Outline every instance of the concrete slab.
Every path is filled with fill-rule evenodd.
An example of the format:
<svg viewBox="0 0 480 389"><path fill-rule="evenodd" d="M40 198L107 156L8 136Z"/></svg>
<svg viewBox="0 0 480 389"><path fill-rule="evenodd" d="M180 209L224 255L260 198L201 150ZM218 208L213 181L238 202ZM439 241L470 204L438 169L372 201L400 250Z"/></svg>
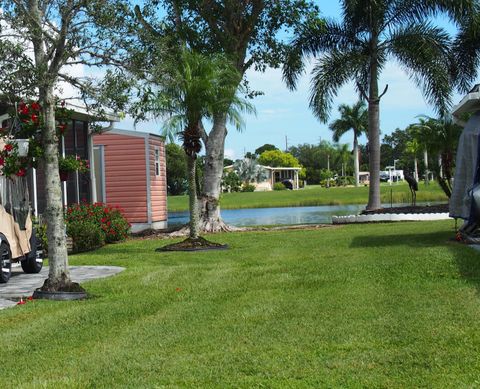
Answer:
<svg viewBox="0 0 480 389"><path fill-rule="evenodd" d="M0 309L2 309L15 305L18 300L32 295L34 290L42 286L44 281L48 276L48 267L44 267L40 273L36 274L25 274L19 266L12 268L12 276L7 284L0 284ZM114 266L70 266L70 270L72 281L81 283L89 280L108 277L117 274L126 268Z"/></svg>

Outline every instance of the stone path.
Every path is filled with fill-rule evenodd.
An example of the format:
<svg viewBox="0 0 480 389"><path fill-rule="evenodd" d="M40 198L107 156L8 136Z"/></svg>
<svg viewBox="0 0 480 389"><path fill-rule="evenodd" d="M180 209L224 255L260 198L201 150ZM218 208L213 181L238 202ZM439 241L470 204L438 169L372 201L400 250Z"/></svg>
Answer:
<svg viewBox="0 0 480 389"><path fill-rule="evenodd" d="M42 286L44 281L48 275L48 267L44 267L40 273L36 274L25 274L19 266L12 268L12 276L7 284L0 284L0 309L8 308L15 305L18 300L32 295L34 290ZM72 281L81 283L89 280L108 277L117 274L126 268L114 266L70 266L70 270Z"/></svg>

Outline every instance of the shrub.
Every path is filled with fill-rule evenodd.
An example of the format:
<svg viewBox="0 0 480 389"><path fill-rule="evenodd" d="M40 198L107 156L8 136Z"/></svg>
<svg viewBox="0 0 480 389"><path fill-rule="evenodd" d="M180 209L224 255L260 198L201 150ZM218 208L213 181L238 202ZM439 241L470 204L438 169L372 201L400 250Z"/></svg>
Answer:
<svg viewBox="0 0 480 389"><path fill-rule="evenodd" d="M105 235L100 227L94 221L84 220L78 220L76 221L70 221L67 225L67 234L72 238L73 244L73 252L77 253L92 250L100 247L105 244Z"/></svg>
<svg viewBox="0 0 480 389"><path fill-rule="evenodd" d="M93 222L101 230L104 235L104 240L106 243L110 243L124 240L128 236L130 225L123 215L121 210L118 206L114 207L101 203L90 204L83 201L82 203L69 206L67 210L66 218L67 226L72 223L87 221Z"/></svg>
<svg viewBox="0 0 480 389"><path fill-rule="evenodd" d="M286 189L285 185L281 182L276 182L273 187L273 190L277 191L280 190L286 190Z"/></svg>
<svg viewBox="0 0 480 389"><path fill-rule="evenodd" d="M222 186L226 191L231 192L236 192L240 191L242 183L239 177L235 172L231 171L231 172L226 173L225 172L223 177Z"/></svg>
<svg viewBox="0 0 480 389"><path fill-rule="evenodd" d="M37 244L40 244L44 253L45 257L47 255L48 249L48 242L47 238L46 229L47 227L45 223L38 222L40 221L35 219L34 218L33 222L35 230L37 242Z"/></svg>
<svg viewBox="0 0 480 389"><path fill-rule="evenodd" d="M255 188L255 185L251 184L243 184L241 191L244 192L254 192Z"/></svg>
<svg viewBox="0 0 480 389"><path fill-rule="evenodd" d="M336 180L336 185L339 186L354 185L355 183L355 178L352 176L339 176Z"/></svg>

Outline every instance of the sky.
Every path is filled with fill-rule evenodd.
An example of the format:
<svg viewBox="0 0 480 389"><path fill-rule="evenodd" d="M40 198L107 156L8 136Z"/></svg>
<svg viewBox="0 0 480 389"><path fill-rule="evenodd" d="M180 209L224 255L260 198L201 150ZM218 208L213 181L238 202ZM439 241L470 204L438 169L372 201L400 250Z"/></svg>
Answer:
<svg viewBox="0 0 480 389"><path fill-rule="evenodd" d="M225 157L233 159L243 158L245 152L252 151L266 143L272 144L280 149L304 143L317 144L322 140L332 141L332 136L327 124L321 123L314 116L308 106L310 91L310 77L309 72L315 63L309 63L306 74L301 78L296 91L289 91L282 80L281 69L268 69L263 74L250 69L246 74L252 89L261 91L265 94L252 100L258 114L244 117L246 123L245 128L240 134L232 127L228 133L225 146ZM389 134L397 128L403 129L410 124L418 121L417 115L435 116L434 110L425 101L420 90L396 62L390 60L380 75L379 84L380 92L388 84L388 91L382 99L380 107L380 127L383 135ZM338 117L337 108L339 104L353 105L358 99L358 95L355 91L354 84L350 83L341 88L332 106L329 123ZM318 0L323 17L340 18L340 6L337 0ZM148 122L137 125L136 130L161 133L161 122ZM117 128L133 130L133 120L126 119L116 125ZM347 134L340 139L340 143L352 143L352 134ZM452 31L453 27L445 21L439 20L439 24ZM453 99L453 104L457 104L462 96L456 94ZM364 136L359 143L367 143Z"/></svg>

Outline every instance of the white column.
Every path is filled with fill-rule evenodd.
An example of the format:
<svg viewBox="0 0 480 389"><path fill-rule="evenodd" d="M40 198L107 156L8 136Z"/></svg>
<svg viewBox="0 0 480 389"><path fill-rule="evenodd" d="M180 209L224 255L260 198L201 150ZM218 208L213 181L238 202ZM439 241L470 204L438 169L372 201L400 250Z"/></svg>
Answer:
<svg viewBox="0 0 480 389"><path fill-rule="evenodd" d="M299 189L299 174L298 170L295 170L295 177L296 189Z"/></svg>
<svg viewBox="0 0 480 389"><path fill-rule="evenodd" d="M38 207L37 188L37 181L36 170L34 167L32 170L32 177L33 195L33 199L34 215L37 219L38 217Z"/></svg>
<svg viewBox="0 0 480 389"><path fill-rule="evenodd" d="M65 208L67 205L67 182L65 181L63 181L63 204ZM63 134L62 137L62 156L64 159L66 155L65 152L65 140Z"/></svg>
<svg viewBox="0 0 480 389"><path fill-rule="evenodd" d="M88 130L87 140L88 152L88 156L90 168L90 176L91 198L91 202L95 204L98 200L96 181L95 170L94 149L93 134Z"/></svg>

